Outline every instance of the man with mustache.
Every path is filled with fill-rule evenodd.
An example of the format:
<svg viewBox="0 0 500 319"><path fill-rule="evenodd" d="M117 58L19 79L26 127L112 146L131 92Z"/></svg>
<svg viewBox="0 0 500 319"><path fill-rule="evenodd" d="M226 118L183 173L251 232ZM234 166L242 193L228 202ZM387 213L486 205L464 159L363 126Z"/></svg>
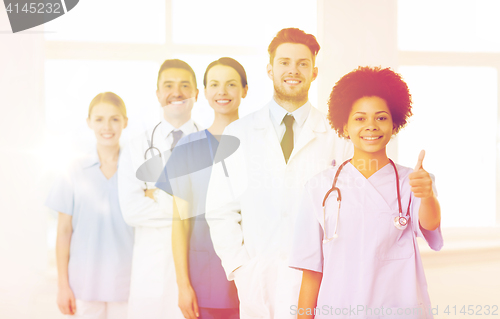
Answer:
<svg viewBox="0 0 500 319"><path fill-rule="evenodd" d="M319 73L314 61L320 48L314 36L294 28L280 30L269 46L270 62L267 67L267 72L274 85L274 95L270 102L260 110L230 124L223 135L233 135L241 141L237 151L222 162L214 165L207 198L207 218L215 251L221 259L228 279L235 280L240 301L240 318L293 318L291 307L297 304L302 272L288 267L288 259L291 246L295 219L304 184L313 176L328 167L334 159L339 162L346 158L351 149L350 144L339 139L328 123L326 116L311 105L308 99L309 87ZM223 136L219 150L223 150L225 142Z"/></svg>
<svg viewBox="0 0 500 319"><path fill-rule="evenodd" d="M198 95L195 73L187 63L176 59L164 61L159 71L156 94L163 111L161 122L131 141L123 151L118 170L118 188L120 205L125 221L136 229L133 256L128 319L183 319L182 314L177 304L177 291L171 241L173 196L154 188L157 177L147 182L139 180L136 176L139 167L147 160L161 152L165 163L168 159L172 149L182 137L200 130L199 126L191 120L191 111ZM159 177L162 166L157 173Z"/></svg>

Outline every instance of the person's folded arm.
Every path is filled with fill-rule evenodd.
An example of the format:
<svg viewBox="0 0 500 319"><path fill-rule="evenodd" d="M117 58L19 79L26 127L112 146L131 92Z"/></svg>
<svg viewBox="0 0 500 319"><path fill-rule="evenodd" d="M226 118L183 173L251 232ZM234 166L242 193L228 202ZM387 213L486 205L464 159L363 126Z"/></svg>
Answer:
<svg viewBox="0 0 500 319"><path fill-rule="evenodd" d="M172 214L173 200L172 196L160 190L156 190L154 196L156 199L149 198L145 192L145 182L137 179L136 174L137 169L143 161L141 163L142 156L140 151L135 151L131 144L122 151L118 169L118 191L120 206L125 222L131 226L136 227L140 226L151 227L165 227L171 225L172 219Z"/></svg>
<svg viewBox="0 0 500 319"><path fill-rule="evenodd" d="M215 251L220 258L228 280L234 280L234 274L232 273L250 259L245 247L242 229L240 224L241 220L239 200L234 200L221 207L207 211L207 221L209 225L211 238L214 246Z"/></svg>

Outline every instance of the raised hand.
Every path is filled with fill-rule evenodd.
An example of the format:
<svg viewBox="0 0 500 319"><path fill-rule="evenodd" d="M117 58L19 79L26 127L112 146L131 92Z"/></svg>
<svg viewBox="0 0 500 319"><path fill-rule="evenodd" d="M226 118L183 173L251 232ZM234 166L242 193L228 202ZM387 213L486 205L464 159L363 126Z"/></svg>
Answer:
<svg viewBox="0 0 500 319"><path fill-rule="evenodd" d="M426 198L434 196L432 188L432 182L431 178L429 174L423 167L423 161L425 156L425 152L426 151L422 150L419 155L416 166L415 167L414 172L409 175L409 183L411 187L411 191L413 192L415 197L420 198Z"/></svg>

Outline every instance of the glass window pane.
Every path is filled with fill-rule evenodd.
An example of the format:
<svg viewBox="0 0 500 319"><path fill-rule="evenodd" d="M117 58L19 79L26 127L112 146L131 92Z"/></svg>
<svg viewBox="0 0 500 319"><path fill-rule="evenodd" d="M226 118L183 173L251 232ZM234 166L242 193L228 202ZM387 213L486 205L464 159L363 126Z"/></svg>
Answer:
<svg viewBox="0 0 500 319"><path fill-rule="evenodd" d="M143 43L164 44L166 37L166 17L165 0L143 0L139 2L130 0L85 0L78 3L75 8L60 17L45 24L43 28L51 33L45 33L46 40L57 41L97 42L130 43Z"/></svg>
<svg viewBox="0 0 500 319"><path fill-rule="evenodd" d="M161 109L156 97L156 83L159 64L154 62L132 61L60 60L47 60L45 64L45 109L46 125L48 136L47 144L58 154L72 148L72 152L79 150L86 149L95 144L95 137L86 124L89 104L93 97L99 93L107 91L111 91L119 95L124 101L127 108L128 122L128 127L123 131L121 139L123 144L129 137L140 133L157 122L161 119Z"/></svg>
<svg viewBox="0 0 500 319"><path fill-rule="evenodd" d="M497 111L498 107L497 94L497 73L494 68L478 67L445 67L403 66L399 70L409 85L414 104L413 113L408 126L398 136L398 159L401 164L413 168L421 149L427 150L423 165L427 171L435 174L437 187L442 210L442 226L453 227L495 226L496 212L496 161Z"/></svg>
<svg viewBox="0 0 500 319"><path fill-rule="evenodd" d="M500 20L498 16L500 9L500 1L492 0L473 1L469 0L421 0L417 1L407 0L398 0L398 43L400 50L411 51L441 51L478 52L500 52Z"/></svg>
<svg viewBox="0 0 500 319"><path fill-rule="evenodd" d="M282 29L291 26L299 28L309 33L317 35L317 6L316 1L290 0L275 0L271 1L265 0L242 1L226 0L194 0L190 1L180 0L172 0L172 8L173 42L179 44L227 45L240 46L267 46L277 32Z"/></svg>

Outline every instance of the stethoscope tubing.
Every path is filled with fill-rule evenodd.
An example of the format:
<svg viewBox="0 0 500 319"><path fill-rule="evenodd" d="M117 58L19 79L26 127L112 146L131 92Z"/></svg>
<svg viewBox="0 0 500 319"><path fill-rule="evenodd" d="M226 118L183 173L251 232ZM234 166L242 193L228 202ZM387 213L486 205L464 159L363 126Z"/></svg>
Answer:
<svg viewBox="0 0 500 319"><path fill-rule="evenodd" d="M151 138L150 142L148 139L148 143L149 147L146 150L144 154L144 160L147 160L147 152L150 151L151 153L151 157L154 157L154 153L153 150L156 150L160 156L161 158L161 153L158 148L154 147L153 141L155 132L157 128L162 122L159 122L154 128L152 132Z"/></svg>
<svg viewBox="0 0 500 319"><path fill-rule="evenodd" d="M350 162L353 159L348 159L340 165L336 172L332 186L325 195L324 199L322 203L323 215L323 232L324 230L323 239L323 243L327 243L333 239L338 237L337 231L338 229L339 220L341 204L341 191L336 185L340 173L346 164ZM333 191L337 191L337 199L338 205L335 228L333 237L329 238L327 237L326 228L326 202L330 195ZM401 200L399 179L399 175L396 166L393 161L389 159L390 163L393 167L395 172L396 178L396 183L398 202L399 213L399 217L396 217L394 221L395 227L403 231L407 227L408 220L403 214ZM408 207L407 216L409 211L411 202L411 196Z"/></svg>
<svg viewBox="0 0 500 319"><path fill-rule="evenodd" d="M151 141L147 140L149 147L145 150L144 157L145 162L147 160L147 156L148 150L151 154L151 157L154 157L154 150L156 150L162 161L163 166L163 168L166 164L160 151L157 147L155 147L153 143L155 131L162 122L160 121L154 128L151 135ZM194 126L195 126L197 131L199 132L199 128L197 124L193 122ZM147 191L148 187L146 181L145 184L145 188ZM147 134L146 137L147 139Z"/></svg>
<svg viewBox="0 0 500 319"><path fill-rule="evenodd" d="M154 146L153 141L155 132L157 128L162 122L159 122L154 128L151 135L151 142L146 150L144 154L144 159L147 160L147 154L149 150L152 158L154 155L154 151L152 150L156 150L162 160L163 166L167 165L166 164L163 160L162 154L161 153L158 148ZM233 190L229 177L228 171L226 166L224 160L221 160L221 162L229 189L231 193L231 195L234 201L235 196L233 192ZM212 143L209 137L207 135L206 139L207 138L209 145L209 146L210 153L213 163L215 154L214 155ZM196 128L197 132L200 132L199 128L197 124L193 122L193 123ZM147 183L145 181L145 189L148 189Z"/></svg>
<svg viewBox="0 0 500 319"><path fill-rule="evenodd" d="M154 128L151 135L151 142L148 141L149 146L146 150L144 154L144 160L147 160L147 154L149 150L151 153L151 157L155 156L153 150L156 150L161 158L162 158L162 155L160 151L156 146L155 148L153 141L155 132L157 128L162 122L160 121ZM194 126L195 126L197 131L199 132L199 128L197 124L193 122Z"/></svg>

